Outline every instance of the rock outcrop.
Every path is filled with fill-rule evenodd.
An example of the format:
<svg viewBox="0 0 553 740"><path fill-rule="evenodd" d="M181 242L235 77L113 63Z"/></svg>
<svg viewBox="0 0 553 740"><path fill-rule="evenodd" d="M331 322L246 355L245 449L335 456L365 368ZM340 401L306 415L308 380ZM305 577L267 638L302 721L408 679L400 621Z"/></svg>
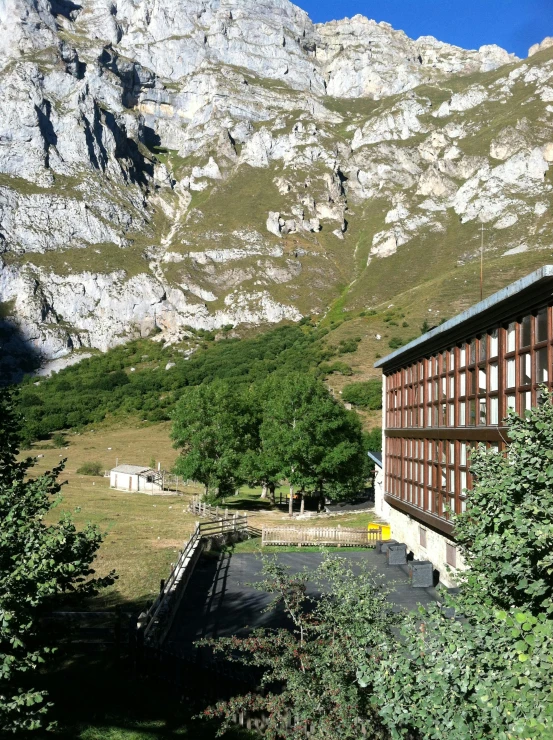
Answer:
<svg viewBox="0 0 553 740"><path fill-rule="evenodd" d="M75 349L104 348L152 332L176 342L187 326L212 329L229 324L297 320L302 314L322 312L336 288L362 279L370 296L393 297L393 286L377 277L383 260L398 260L406 249L424 263L427 249L438 249L451 224L490 223L502 240L498 254L542 248L550 227L553 89L553 52L548 39L530 50L533 56L522 62L495 45L467 51L427 36L414 40L390 26L360 16L314 25L304 11L285 0L84 0L79 4L41 0L9 0L0 9L0 315L35 351L52 360L69 356ZM470 255L473 235L469 228L451 255Z"/></svg>

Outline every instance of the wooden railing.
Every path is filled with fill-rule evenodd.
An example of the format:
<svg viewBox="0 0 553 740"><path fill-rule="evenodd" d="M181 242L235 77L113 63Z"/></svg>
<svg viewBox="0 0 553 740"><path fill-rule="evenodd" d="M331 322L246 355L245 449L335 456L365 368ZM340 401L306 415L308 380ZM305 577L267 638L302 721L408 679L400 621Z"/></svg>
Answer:
<svg viewBox="0 0 553 740"><path fill-rule="evenodd" d="M375 547L377 542L382 539L382 531L380 527L371 530L363 529L343 528L339 526L335 528L311 527L300 527L287 526L283 527L263 527L262 534L262 545L282 545L286 546L293 545L302 546Z"/></svg>
<svg viewBox="0 0 553 740"><path fill-rule="evenodd" d="M237 533L248 533L248 516L235 514L227 519L219 519L201 523L197 522L194 531L182 550L177 561L174 565L166 582L162 582L159 596L145 614L140 615L138 627L143 630L144 642L162 644L170 629L177 609L198 560L204 548L205 541L212 538L223 537Z"/></svg>
<svg viewBox="0 0 553 740"><path fill-rule="evenodd" d="M222 519L226 521L236 521L239 529L243 528L242 520L245 519L247 523L246 528L249 535L255 537L261 537L262 533L261 529L251 526L247 515L237 514L231 514L227 508L216 506L211 506L200 499L202 498L198 496L193 498L187 510L197 516L218 521Z"/></svg>
<svg viewBox="0 0 553 740"><path fill-rule="evenodd" d="M188 507L189 512L201 517L212 519L227 519L232 518L233 514L230 514L228 508L210 505L203 501L200 496L194 496L191 501Z"/></svg>

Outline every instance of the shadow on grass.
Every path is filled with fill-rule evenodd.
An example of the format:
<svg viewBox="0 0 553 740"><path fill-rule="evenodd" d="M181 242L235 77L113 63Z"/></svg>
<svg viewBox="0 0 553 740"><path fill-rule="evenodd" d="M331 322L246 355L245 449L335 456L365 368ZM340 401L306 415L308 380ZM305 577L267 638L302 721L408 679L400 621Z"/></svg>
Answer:
<svg viewBox="0 0 553 740"><path fill-rule="evenodd" d="M251 511L269 511L274 508L270 501L266 500L247 498L237 496L233 499L225 499L225 502L221 508L228 508L230 512L234 510Z"/></svg>
<svg viewBox="0 0 553 740"><path fill-rule="evenodd" d="M109 651L99 651L92 655L87 652L65 656L63 664L42 676L42 683L54 704L50 719L58 722L54 732L38 731L23 737L35 740L168 740L175 738L185 738L189 740L214 740L218 727L216 723L193 717L206 707L208 702L184 700L168 687L147 679L136 677L128 661L118 661ZM253 740L257 735L237 729L223 735L224 740Z"/></svg>

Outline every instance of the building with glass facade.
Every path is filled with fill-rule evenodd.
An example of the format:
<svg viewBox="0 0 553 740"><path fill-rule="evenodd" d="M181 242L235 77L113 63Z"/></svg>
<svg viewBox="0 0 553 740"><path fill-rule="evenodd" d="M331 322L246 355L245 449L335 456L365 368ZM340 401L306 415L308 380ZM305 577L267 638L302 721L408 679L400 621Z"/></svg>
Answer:
<svg viewBox="0 0 553 740"><path fill-rule="evenodd" d="M553 351L553 266L545 266L486 299L377 362L375 366L383 369L383 503L391 524L393 538L406 543L416 559L431 560L440 572L441 581L448 585L455 583L455 570L464 567L455 545L451 513L464 511L472 484L469 461L470 448L480 442L501 450L507 441L503 421L510 407L521 414L537 402L541 383L551 387Z"/></svg>

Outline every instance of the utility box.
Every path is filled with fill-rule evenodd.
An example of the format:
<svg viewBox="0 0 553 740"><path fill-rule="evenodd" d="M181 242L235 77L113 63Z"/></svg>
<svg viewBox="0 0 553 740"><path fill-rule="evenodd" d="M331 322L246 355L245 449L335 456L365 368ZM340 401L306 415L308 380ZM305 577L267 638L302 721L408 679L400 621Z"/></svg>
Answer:
<svg viewBox="0 0 553 740"><path fill-rule="evenodd" d="M390 540L385 540L377 543L376 549L379 554L386 554L389 546L392 545L398 544L397 540L392 539L388 539Z"/></svg>
<svg viewBox="0 0 553 740"><path fill-rule="evenodd" d="M387 557L387 565L405 565L407 562L407 558L406 545L402 543L389 545L386 553Z"/></svg>
<svg viewBox="0 0 553 740"><path fill-rule="evenodd" d="M429 561L420 561L414 560L409 565L409 576L412 587L423 588L428 588L433 586L433 564Z"/></svg>

